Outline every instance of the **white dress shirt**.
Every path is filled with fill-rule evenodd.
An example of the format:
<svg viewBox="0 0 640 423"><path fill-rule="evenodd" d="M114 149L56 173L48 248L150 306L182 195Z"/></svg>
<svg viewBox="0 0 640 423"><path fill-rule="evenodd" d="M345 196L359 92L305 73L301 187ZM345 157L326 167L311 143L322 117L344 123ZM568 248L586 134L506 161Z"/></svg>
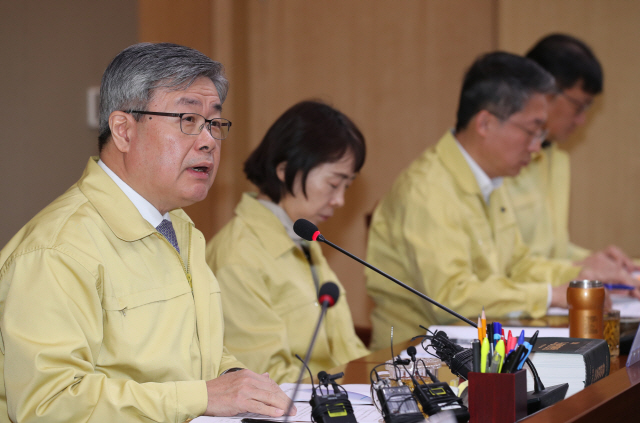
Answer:
<svg viewBox="0 0 640 423"><path fill-rule="evenodd" d="M503 177L490 178L486 173L468 153L456 138L456 143L476 179L486 204L489 204L489 199L492 192L499 187L500 187L503 181ZM548 285L547 310L550 306L552 297L552 287L550 283Z"/></svg>
<svg viewBox="0 0 640 423"><path fill-rule="evenodd" d="M169 211L163 215L148 201L139 194L128 185L117 175L103 163L100 159L97 164L105 171L124 193L129 198L145 220L147 220L155 229L164 219L171 221Z"/></svg>

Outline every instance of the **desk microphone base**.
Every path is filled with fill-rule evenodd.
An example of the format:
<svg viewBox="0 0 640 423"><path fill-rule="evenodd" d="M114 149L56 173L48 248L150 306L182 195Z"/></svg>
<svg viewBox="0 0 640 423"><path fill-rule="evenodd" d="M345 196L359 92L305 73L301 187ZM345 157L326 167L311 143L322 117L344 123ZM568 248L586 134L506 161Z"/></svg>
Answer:
<svg viewBox="0 0 640 423"><path fill-rule="evenodd" d="M527 392L527 414L530 415L551 405L564 399L568 390L569 384L567 383L561 384L548 387L537 393L534 391Z"/></svg>

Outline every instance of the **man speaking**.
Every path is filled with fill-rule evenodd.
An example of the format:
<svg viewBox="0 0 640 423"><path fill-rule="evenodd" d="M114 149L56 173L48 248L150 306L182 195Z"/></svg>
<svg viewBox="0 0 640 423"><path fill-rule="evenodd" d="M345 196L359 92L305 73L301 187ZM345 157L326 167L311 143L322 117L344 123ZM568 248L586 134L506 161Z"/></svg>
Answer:
<svg viewBox="0 0 640 423"><path fill-rule="evenodd" d="M109 65L103 76L101 90L99 156L90 159L79 182L34 217L0 252L0 367L0 422L138 421L179 422L204 414L226 416L248 411L280 417L288 405L288 398L269 377L240 369L242 365L223 348L223 326L219 285L204 260L205 239L181 208L204 199L214 180L220 160L221 141L226 137L232 123L220 117L228 86L221 64L194 50L173 44L137 44L122 51Z"/></svg>

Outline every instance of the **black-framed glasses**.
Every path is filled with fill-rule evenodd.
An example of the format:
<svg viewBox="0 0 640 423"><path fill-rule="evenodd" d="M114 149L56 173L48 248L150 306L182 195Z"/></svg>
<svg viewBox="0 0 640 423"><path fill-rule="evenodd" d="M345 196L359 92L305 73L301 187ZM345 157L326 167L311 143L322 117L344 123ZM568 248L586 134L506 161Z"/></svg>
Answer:
<svg viewBox="0 0 640 423"><path fill-rule="evenodd" d="M579 115L588 111L592 103L590 100L585 101L581 101L567 94L563 91L562 90L559 94L561 95L571 103L575 108L576 115Z"/></svg>
<svg viewBox="0 0 640 423"><path fill-rule="evenodd" d="M223 118L217 118L207 119L202 115L195 113L170 113L146 111L129 110L125 112L131 114L133 113L159 116L176 117L180 119L180 128L183 133L187 135L199 135L205 126L206 125L212 137L218 140L222 140L226 139L233 123L228 120Z"/></svg>

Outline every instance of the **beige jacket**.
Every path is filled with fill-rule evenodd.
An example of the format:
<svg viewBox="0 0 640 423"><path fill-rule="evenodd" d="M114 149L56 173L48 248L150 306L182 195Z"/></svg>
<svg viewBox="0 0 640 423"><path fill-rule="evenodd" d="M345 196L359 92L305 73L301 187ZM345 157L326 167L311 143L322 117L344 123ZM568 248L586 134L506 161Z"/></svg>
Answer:
<svg viewBox="0 0 640 423"><path fill-rule="evenodd" d="M304 358L321 309L317 302L317 295L309 264L303 253L293 242L278 218L249 194L244 194L235 211L236 216L207 244L207 261L219 280L222 292L225 323L225 346L250 369L258 373L267 372L277 382L296 382L302 363L294 357L296 353ZM315 377L320 370L327 370L367 354L367 350L355 333L345 291L324 257L318 243L310 243L311 258L317 269L319 284L332 280L340 286L340 297L336 305L328 310L314 347L309 365Z"/></svg>
<svg viewBox="0 0 640 423"><path fill-rule="evenodd" d="M532 253L548 258L569 259L579 261L587 257L590 251L571 243L569 239L568 221L569 217L570 166L568 154L553 143L548 147L543 149L539 153L534 155L530 164L523 169L516 178L505 178L505 185L514 209L516 220L524 241L529 247Z"/></svg>
<svg viewBox="0 0 640 423"><path fill-rule="evenodd" d="M547 309L548 284L557 285L568 282L578 274L580 269L569 262L532 257L521 239L512 208L503 187L494 190L487 206L474 176L457 145L452 134L448 131L435 147L429 149L401 174L374 212L369 235L367 259L374 265L464 316L476 320L484 305L489 317L499 317L513 312L536 317L544 315ZM446 324L455 322L456 318L367 269L367 288L375 303L372 315L372 350L389 345L390 326L395 328L394 338L399 341L423 333L418 325Z"/></svg>
<svg viewBox="0 0 640 423"><path fill-rule="evenodd" d="M181 250L181 255L141 216L133 204L92 158L78 183L35 216L0 252L0 328L2 336L0 360L0 421L93 422L180 422L203 413L208 405L205 381L216 377L228 368L243 366L223 348L223 325L219 285L204 260L205 239L182 210L172 210L171 216Z"/></svg>

